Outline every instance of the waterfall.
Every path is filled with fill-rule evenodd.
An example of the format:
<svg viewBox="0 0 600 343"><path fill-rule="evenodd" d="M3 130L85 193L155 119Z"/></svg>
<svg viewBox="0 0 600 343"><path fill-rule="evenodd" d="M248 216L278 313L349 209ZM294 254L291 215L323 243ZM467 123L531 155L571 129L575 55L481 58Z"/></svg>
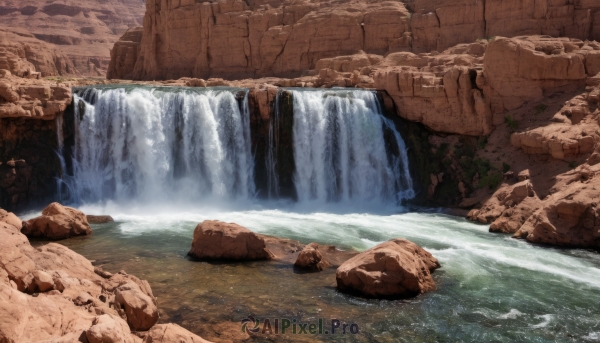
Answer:
<svg viewBox="0 0 600 343"><path fill-rule="evenodd" d="M94 202L106 200L134 200L143 202L180 200L217 199L245 199L254 195L253 159L251 153L249 111L246 91L231 89L209 89L125 86L78 88L74 90L75 126L75 141L73 149L73 176L69 180L72 196L78 202Z"/></svg>
<svg viewBox="0 0 600 343"><path fill-rule="evenodd" d="M295 166L294 180L298 201L323 203L340 202L379 202L384 203L397 202L414 196L405 145L393 122L383 116L376 93L372 91L360 90L290 90L293 98L293 150Z"/></svg>

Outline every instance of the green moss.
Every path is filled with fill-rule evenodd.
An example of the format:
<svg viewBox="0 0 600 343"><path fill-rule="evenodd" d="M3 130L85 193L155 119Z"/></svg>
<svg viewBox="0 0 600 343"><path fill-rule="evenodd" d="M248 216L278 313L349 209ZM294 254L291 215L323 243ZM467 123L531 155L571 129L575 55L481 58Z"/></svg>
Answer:
<svg viewBox="0 0 600 343"><path fill-rule="evenodd" d="M539 104L533 109L535 110L535 114L538 115L544 112L548 107L547 105L543 104Z"/></svg>
<svg viewBox="0 0 600 343"><path fill-rule="evenodd" d="M487 175L482 177L479 182L478 185L479 188L483 188L487 187L492 190L498 187L502 181L502 175L499 171L495 170L488 172L488 174Z"/></svg>
<svg viewBox="0 0 600 343"><path fill-rule="evenodd" d="M510 165L504 162L503 163L503 173L504 173L508 172L511 168Z"/></svg>
<svg viewBox="0 0 600 343"><path fill-rule="evenodd" d="M513 131L517 129L518 129L519 123L519 122L513 119L512 118L511 116L507 115L506 114L504 123L506 123L509 128Z"/></svg>

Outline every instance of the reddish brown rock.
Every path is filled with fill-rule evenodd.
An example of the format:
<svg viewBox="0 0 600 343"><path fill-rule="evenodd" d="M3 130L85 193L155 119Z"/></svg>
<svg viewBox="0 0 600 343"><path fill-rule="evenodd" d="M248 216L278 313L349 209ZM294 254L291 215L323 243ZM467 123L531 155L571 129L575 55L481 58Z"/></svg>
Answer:
<svg viewBox="0 0 600 343"><path fill-rule="evenodd" d="M0 79L0 118L12 118L23 117L47 120L54 120L57 116L61 115L71 102L71 86L63 84L62 85L45 80L27 79L20 78L15 76L8 75Z"/></svg>
<svg viewBox="0 0 600 343"><path fill-rule="evenodd" d="M142 39L143 27L136 27L130 29L126 32L121 37L115 44L111 51L111 58L107 73L106 75L107 79L132 79L134 68L140 51L140 44Z"/></svg>
<svg viewBox="0 0 600 343"><path fill-rule="evenodd" d="M157 324L147 333L143 343L169 343L173 342L182 343L212 343L207 341L176 324Z"/></svg>
<svg viewBox="0 0 600 343"><path fill-rule="evenodd" d="M111 216L107 215L86 215L86 218L89 224L100 224L114 222L114 220Z"/></svg>
<svg viewBox="0 0 600 343"><path fill-rule="evenodd" d="M302 249L294 265L296 268L308 271L321 271L325 269L331 265L323 256L321 252L317 243L310 243Z"/></svg>
<svg viewBox="0 0 600 343"><path fill-rule="evenodd" d="M158 321L159 315L156 300L147 281L138 279L134 276L125 274L123 271L114 275L104 282L103 287L104 292L110 293L114 293L114 300L124 311L127 322L133 331L145 331L149 329Z"/></svg>
<svg viewBox="0 0 600 343"><path fill-rule="evenodd" d="M355 292L365 296L378 298L383 297L409 297L435 290L436 286L431 276L431 272L440 267L438 261L429 253L417 245L405 239L395 239L379 245L355 256L344 263L336 270L337 288L342 291Z"/></svg>
<svg viewBox="0 0 600 343"><path fill-rule="evenodd" d="M77 210L69 207L65 207L58 203L52 203L42 211L42 216L31 219L23 223L23 227L22 232L29 237L33 237L44 238L52 240L57 240L80 235L88 235L92 233L91 229L84 214Z"/></svg>
<svg viewBox="0 0 600 343"><path fill-rule="evenodd" d="M136 337L132 335L130 330L126 323L125 323L117 317L114 317L108 314L104 314L99 316L98 316L93 320L92 325L85 333L85 335L89 343L134 343L139 341Z"/></svg>
<svg viewBox="0 0 600 343"><path fill-rule="evenodd" d="M8 212L0 208L0 222L3 222L12 226L18 230L21 230L22 226L22 222L14 213Z"/></svg>
<svg viewBox="0 0 600 343"><path fill-rule="evenodd" d="M200 259L215 260L261 260L274 258L272 254L266 247L265 241L262 237L243 227L236 224L216 221L204 221L195 228L192 246L189 255Z"/></svg>
<svg viewBox="0 0 600 343"><path fill-rule="evenodd" d="M600 212L597 208L600 191L597 185L600 181L600 165L589 166L585 164L572 171L559 175L557 183L552 190L553 194L545 199L537 211L531 215L515 234L515 238L525 238L530 242L547 244L559 246L596 248L600 247Z"/></svg>
<svg viewBox="0 0 600 343"><path fill-rule="evenodd" d="M100 2L85 0L64 0L52 3L43 3L33 0L14 1L10 0L0 0L2 26L8 33L9 46L22 45L24 60L36 66L34 71L41 72L42 76L59 75L105 76L110 59L110 50L119 37L129 28L141 25L145 8L144 1L132 0Z"/></svg>

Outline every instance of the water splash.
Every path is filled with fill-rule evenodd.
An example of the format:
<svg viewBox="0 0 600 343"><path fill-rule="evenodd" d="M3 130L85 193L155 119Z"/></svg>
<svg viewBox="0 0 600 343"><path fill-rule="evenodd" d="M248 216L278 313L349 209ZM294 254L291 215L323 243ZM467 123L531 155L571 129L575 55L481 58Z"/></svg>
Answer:
<svg viewBox="0 0 600 343"><path fill-rule="evenodd" d="M92 87L75 90L75 121L74 176L70 182L76 201L89 202L112 200L136 200L142 202L157 202L173 200L194 200L211 198L224 199L246 199L254 194L253 159L251 154L249 112L247 101L247 92L233 89L214 89L210 90L142 87L128 88L117 87L97 88Z"/></svg>

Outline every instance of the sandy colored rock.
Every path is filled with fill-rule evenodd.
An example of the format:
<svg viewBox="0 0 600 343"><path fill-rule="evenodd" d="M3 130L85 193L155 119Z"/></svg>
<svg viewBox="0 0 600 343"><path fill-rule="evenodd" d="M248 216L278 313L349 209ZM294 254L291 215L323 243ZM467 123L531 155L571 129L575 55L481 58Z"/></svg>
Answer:
<svg viewBox="0 0 600 343"><path fill-rule="evenodd" d="M24 117L47 120L53 120L64 112L72 100L71 87L65 84L60 84L46 80L30 79L21 78L16 76L10 76L0 79L0 118L11 118Z"/></svg>
<svg viewBox="0 0 600 343"><path fill-rule="evenodd" d="M14 213L8 212L2 209L0 209L0 221L12 226L18 230L21 230L22 226L22 222Z"/></svg>
<svg viewBox="0 0 600 343"><path fill-rule="evenodd" d="M261 260L274 258L272 253L266 249L265 240L251 231L243 227L236 224L216 221L204 221L195 228L192 246L189 255L200 259L217 260Z"/></svg>
<svg viewBox="0 0 600 343"><path fill-rule="evenodd" d="M88 260L62 245L51 243L35 248L30 245L26 237L15 228L0 221L0 342L79 342L82 336L92 342L141 342L141 339L131 334L127 322L127 314L115 300L124 283L119 280L126 279L141 285L139 291L145 294L151 293L147 284L132 277L119 276L113 280L106 280L94 273L94 268Z"/></svg>
<svg viewBox="0 0 600 343"><path fill-rule="evenodd" d="M600 92L600 87L587 88L583 93L566 102L564 106L552 118L552 122L547 125L530 129L512 134L511 139L511 145L520 148L527 154L549 155L556 159L563 160L575 160L578 156L591 153L600 140L598 120L599 111L593 111L595 104L592 100L594 92Z"/></svg>
<svg viewBox="0 0 600 343"><path fill-rule="evenodd" d="M45 272L40 270L37 270L32 273L36 287L37 285L37 290L41 292L46 292L52 290L54 287L54 282L52 276Z"/></svg>
<svg viewBox="0 0 600 343"><path fill-rule="evenodd" d="M100 2L85 0L64 0L52 3L43 3L33 0L14 1L10 0L0 0L2 26L9 47L22 46L24 60L35 66L34 71L41 72L42 76L63 75L105 76L110 59L110 50L120 36L129 28L141 25L145 9L144 1L132 0ZM2 47L2 39L0 35L0 47Z"/></svg>
<svg viewBox="0 0 600 343"><path fill-rule="evenodd" d="M93 320L92 326L85 332L86 339L91 343L132 343L141 341L140 339L132 335L130 330L126 323L123 322L120 318L112 316L108 314L104 314L97 317Z"/></svg>
<svg viewBox="0 0 600 343"><path fill-rule="evenodd" d="M157 324L150 330L148 332L143 342L146 343L169 343L173 342L182 343L210 343L209 341L205 340L176 324Z"/></svg>
<svg viewBox="0 0 600 343"><path fill-rule="evenodd" d="M488 199L478 211L472 213L467 217L470 219L484 224L494 222L503 215L507 209L512 208L518 205L527 198L538 198L529 179L515 184L502 184L490 199ZM490 231L496 231L493 224Z"/></svg>
<svg viewBox="0 0 600 343"><path fill-rule="evenodd" d="M302 249L294 265L296 268L308 271L321 271L330 266L330 263L325 259L320 251L320 246L316 243L310 243Z"/></svg>
<svg viewBox="0 0 600 343"><path fill-rule="evenodd" d="M591 166L584 164L569 172L559 175L557 183L552 190L553 194L544 200L539 209L533 214L528 219L515 234L515 238L524 238L531 242L570 247L579 247L596 248L600 247L600 223L598 211L596 205L600 196L597 185L600 180L599 176L600 168L598 164Z"/></svg>
<svg viewBox="0 0 600 343"><path fill-rule="evenodd" d="M370 297L409 297L435 290L436 286L431 276L431 272L440 267L438 261L429 253L415 244L405 239L394 239L379 245L355 256L344 263L338 268L336 274L337 286L340 291L355 292Z"/></svg>
<svg viewBox="0 0 600 343"><path fill-rule="evenodd" d="M78 210L68 207L63 206L58 203L52 203L42 211L42 216L34 218L24 222L22 232L29 237L35 237L44 238L52 240L57 240L80 235L88 235L92 233L91 229L84 214Z"/></svg>
<svg viewBox="0 0 600 343"><path fill-rule="evenodd" d="M110 279L106 280L103 285L103 291L115 294L115 300L125 312L127 322L132 330L139 331L145 331L149 329L158 321L159 315L156 300L147 281L138 279L134 276L122 272L113 275Z"/></svg>

